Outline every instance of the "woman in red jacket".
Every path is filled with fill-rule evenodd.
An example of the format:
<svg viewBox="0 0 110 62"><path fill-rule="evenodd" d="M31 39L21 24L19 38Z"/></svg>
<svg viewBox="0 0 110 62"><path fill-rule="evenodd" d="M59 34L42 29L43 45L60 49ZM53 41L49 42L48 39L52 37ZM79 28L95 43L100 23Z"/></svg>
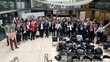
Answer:
<svg viewBox="0 0 110 62"><path fill-rule="evenodd" d="M31 36L31 40L34 40L35 39L36 31L37 26L36 26L34 22L32 22L30 26Z"/></svg>

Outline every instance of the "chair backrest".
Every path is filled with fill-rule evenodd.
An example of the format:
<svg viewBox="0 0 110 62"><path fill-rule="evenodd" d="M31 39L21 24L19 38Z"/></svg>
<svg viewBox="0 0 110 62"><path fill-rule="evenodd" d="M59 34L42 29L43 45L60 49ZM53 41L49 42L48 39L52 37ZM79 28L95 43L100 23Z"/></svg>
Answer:
<svg viewBox="0 0 110 62"><path fill-rule="evenodd" d="M55 56L55 59L58 61L60 61L62 57L61 56L60 54L59 54Z"/></svg>
<svg viewBox="0 0 110 62"><path fill-rule="evenodd" d="M81 47L78 47L77 50L77 55L84 55L85 53L85 49Z"/></svg>
<svg viewBox="0 0 110 62"><path fill-rule="evenodd" d="M108 55L103 55L103 59L107 58L110 59L110 56Z"/></svg>
<svg viewBox="0 0 110 62"><path fill-rule="evenodd" d="M83 60L88 59L91 61L92 61L92 58L89 56L83 56L82 60L85 59Z"/></svg>
<svg viewBox="0 0 110 62"><path fill-rule="evenodd" d="M72 55L72 59L76 59L80 60L80 56L75 56L77 55L73 56Z"/></svg>
<svg viewBox="0 0 110 62"><path fill-rule="evenodd" d="M99 56L93 56L93 59L96 60L100 60L101 62L102 58Z"/></svg>
<svg viewBox="0 0 110 62"><path fill-rule="evenodd" d="M103 54L103 52L101 48L96 48L95 50L94 48L94 53L97 54Z"/></svg>

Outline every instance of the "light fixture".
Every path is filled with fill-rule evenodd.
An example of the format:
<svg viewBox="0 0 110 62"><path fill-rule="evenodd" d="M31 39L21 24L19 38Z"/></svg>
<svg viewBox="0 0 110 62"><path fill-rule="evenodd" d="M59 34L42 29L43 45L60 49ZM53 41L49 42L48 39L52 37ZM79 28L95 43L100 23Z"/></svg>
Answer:
<svg viewBox="0 0 110 62"><path fill-rule="evenodd" d="M84 5L89 3L93 1L94 0L52 0L40 1L36 0L36 1L41 3L54 5L67 6L71 6L76 5L74 6L79 5Z"/></svg>

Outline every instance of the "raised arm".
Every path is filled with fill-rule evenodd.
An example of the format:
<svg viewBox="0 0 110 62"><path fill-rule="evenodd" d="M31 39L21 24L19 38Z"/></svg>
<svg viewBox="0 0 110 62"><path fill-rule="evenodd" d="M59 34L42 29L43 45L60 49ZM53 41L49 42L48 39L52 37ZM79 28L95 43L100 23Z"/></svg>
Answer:
<svg viewBox="0 0 110 62"><path fill-rule="evenodd" d="M5 29L5 27L1 25L0 26L1 28Z"/></svg>
<svg viewBox="0 0 110 62"><path fill-rule="evenodd" d="M104 26L103 27L104 30L109 24L110 26L110 22Z"/></svg>

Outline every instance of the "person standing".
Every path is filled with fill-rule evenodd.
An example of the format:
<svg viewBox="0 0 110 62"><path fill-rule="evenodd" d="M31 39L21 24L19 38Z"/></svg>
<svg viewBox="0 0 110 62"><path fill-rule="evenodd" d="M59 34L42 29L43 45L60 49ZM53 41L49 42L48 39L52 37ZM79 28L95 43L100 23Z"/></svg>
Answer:
<svg viewBox="0 0 110 62"><path fill-rule="evenodd" d="M13 46L14 44L15 46L15 48L19 48L17 45L16 38L16 34L13 29L10 29L10 34L9 32L8 38L10 42L10 44L12 51L14 51Z"/></svg>
<svg viewBox="0 0 110 62"><path fill-rule="evenodd" d="M8 23L6 23L5 27L1 26L5 31L6 35L7 42L7 46L9 46L9 43L8 36L10 28Z"/></svg>
<svg viewBox="0 0 110 62"><path fill-rule="evenodd" d="M46 22L45 21L44 26L46 36L44 37L48 37L49 35L48 31L49 33L49 24L50 23Z"/></svg>
<svg viewBox="0 0 110 62"><path fill-rule="evenodd" d="M71 22L70 22L68 26L69 30L69 37L72 36L73 32L72 34L72 30L73 26Z"/></svg>
<svg viewBox="0 0 110 62"><path fill-rule="evenodd" d="M21 37L22 32L20 28L17 28L16 33L17 31L16 36L16 37L18 45L20 45Z"/></svg>
<svg viewBox="0 0 110 62"><path fill-rule="evenodd" d="M22 38L24 42L26 40L27 42L27 34L26 27L24 25L23 30L22 37L24 38Z"/></svg>
<svg viewBox="0 0 110 62"><path fill-rule="evenodd" d="M109 25L110 25L110 22L104 26L100 25L95 33L99 33L103 35L104 32L106 27Z"/></svg>
<svg viewBox="0 0 110 62"><path fill-rule="evenodd" d="M44 31L44 22L41 22L40 26L39 24L39 29L40 37L43 37Z"/></svg>
<svg viewBox="0 0 110 62"><path fill-rule="evenodd" d="M34 40L35 38L36 33L35 35L36 32L36 26L34 22L32 22L32 24L30 26L31 36L31 40Z"/></svg>
<svg viewBox="0 0 110 62"><path fill-rule="evenodd" d="M110 22L104 26L100 25L95 33L96 35L97 33L97 35L100 39L101 40L104 34L105 30L105 29L109 24L110 26ZM98 43L99 43L99 42L98 41Z"/></svg>
<svg viewBox="0 0 110 62"><path fill-rule="evenodd" d="M30 22L27 22L26 29L27 27L27 39L30 39L30 30L29 25L30 27Z"/></svg>
<svg viewBox="0 0 110 62"><path fill-rule="evenodd" d="M61 25L59 21L55 26L56 27L57 35L58 37L60 34Z"/></svg>

